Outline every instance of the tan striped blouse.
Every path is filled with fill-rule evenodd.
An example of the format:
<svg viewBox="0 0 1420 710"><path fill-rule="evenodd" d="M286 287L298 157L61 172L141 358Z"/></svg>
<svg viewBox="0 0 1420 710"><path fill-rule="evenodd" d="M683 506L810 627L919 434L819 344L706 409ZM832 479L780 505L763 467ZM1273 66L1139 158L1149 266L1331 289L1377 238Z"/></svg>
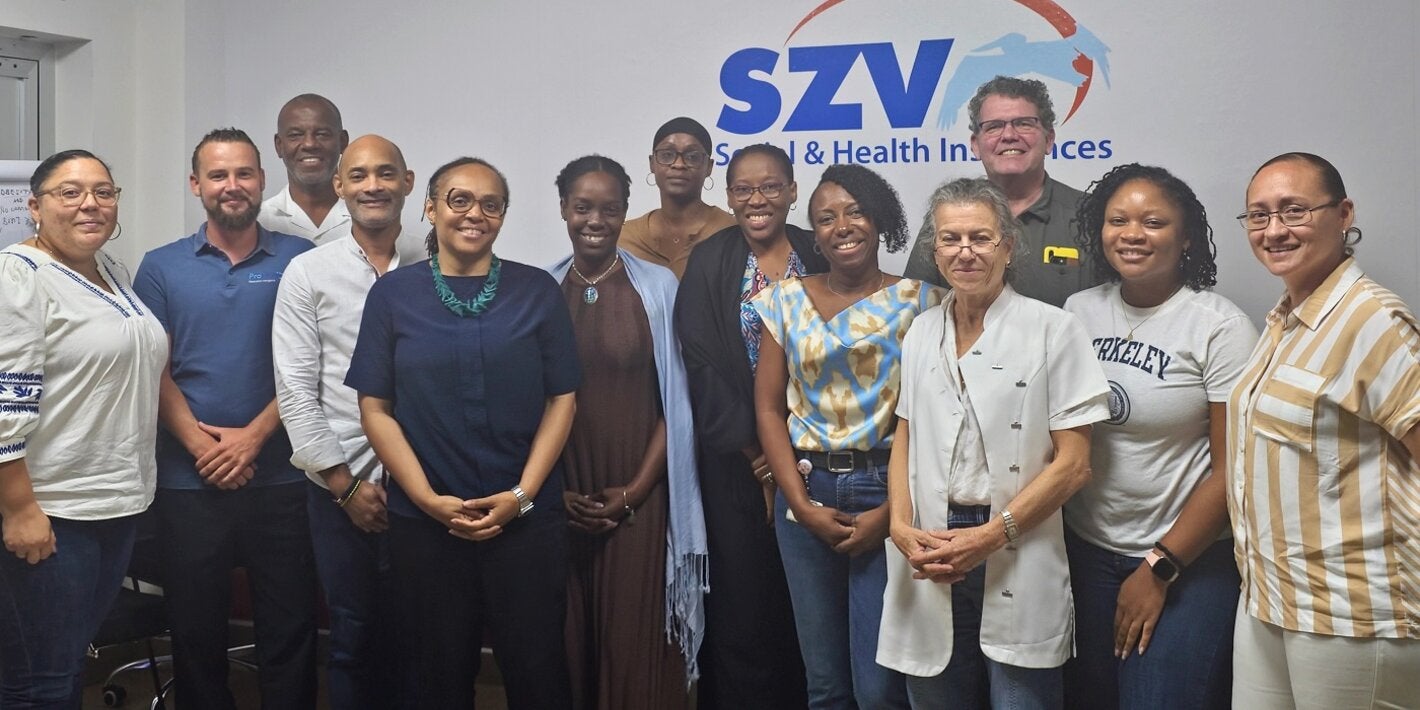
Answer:
<svg viewBox="0 0 1420 710"><path fill-rule="evenodd" d="M1228 447L1231 466L1228 500L1246 611L1260 620L1291 630L1352 637L1420 638L1420 469L1399 440L1420 420L1420 326L1404 302L1368 278L1349 257L1294 311L1285 297L1267 316L1267 327L1230 398Z"/></svg>

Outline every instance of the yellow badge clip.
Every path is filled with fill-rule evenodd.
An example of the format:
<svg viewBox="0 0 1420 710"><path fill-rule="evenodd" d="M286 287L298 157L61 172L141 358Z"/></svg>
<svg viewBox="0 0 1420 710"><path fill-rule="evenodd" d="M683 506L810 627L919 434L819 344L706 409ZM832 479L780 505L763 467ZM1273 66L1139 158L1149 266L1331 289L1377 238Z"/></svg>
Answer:
<svg viewBox="0 0 1420 710"><path fill-rule="evenodd" d="M1061 246L1046 246L1043 251L1043 262L1047 264L1058 265L1070 265L1077 264L1079 260L1079 252L1077 248Z"/></svg>

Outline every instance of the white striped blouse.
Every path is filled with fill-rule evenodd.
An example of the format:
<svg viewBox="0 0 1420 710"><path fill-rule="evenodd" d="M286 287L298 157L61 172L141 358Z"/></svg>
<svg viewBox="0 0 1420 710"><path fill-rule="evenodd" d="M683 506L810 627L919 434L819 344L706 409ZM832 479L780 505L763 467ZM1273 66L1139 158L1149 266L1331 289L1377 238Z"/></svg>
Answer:
<svg viewBox="0 0 1420 710"><path fill-rule="evenodd" d="M1420 469L1400 440L1420 421L1420 325L1400 298L1364 276L1360 267L1349 257L1295 310L1285 298L1267 315L1267 328L1229 399L1229 450L1231 470L1228 497L1245 610L1259 620L1291 630L1350 637L1420 638Z"/></svg>

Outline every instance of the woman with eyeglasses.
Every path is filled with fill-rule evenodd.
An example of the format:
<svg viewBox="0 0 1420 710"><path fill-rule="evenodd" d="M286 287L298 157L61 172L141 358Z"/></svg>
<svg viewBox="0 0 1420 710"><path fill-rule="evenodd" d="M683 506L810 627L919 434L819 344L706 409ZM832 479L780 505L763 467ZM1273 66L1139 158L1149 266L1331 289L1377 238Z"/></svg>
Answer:
<svg viewBox="0 0 1420 710"><path fill-rule="evenodd" d="M779 281L752 301L764 328L755 388L759 437L779 491L775 511L775 530L791 594L799 642L807 673L810 708L907 708L903 674L878 666L875 658L886 576L887 470L898 394L901 340L916 316L941 301L941 290L881 272L878 259L880 242L891 252L902 250L908 239L907 221L894 188L868 168L852 164L829 166L808 202L816 249L830 264L827 273Z"/></svg>
<svg viewBox="0 0 1420 710"><path fill-rule="evenodd" d="M1258 338L1254 325L1234 303L1208 289L1216 283L1215 248L1204 207L1187 184L1162 168L1130 164L1116 167L1092 185L1078 211L1078 241L1104 285L1073 295L1064 306L1083 323L1110 384L1110 418L1092 430L1092 478L1065 506L1066 540L1075 605L1077 657L1066 665L1066 701L1073 708L1226 708L1230 706L1232 632L1239 580L1226 530L1226 400Z"/></svg>
<svg viewBox="0 0 1420 710"><path fill-rule="evenodd" d="M692 251L676 299L675 318L687 371L699 445L699 468L709 547L710 592L706 598L706 636L701 655L700 708L784 708L805 706L805 680L782 563L773 530L774 479L759 443L755 422L754 377L762 340L761 318L750 302L773 282L827 271L826 259L815 251L812 233L786 223L798 197L791 160L783 150L770 144L755 144L738 151L727 166L727 198L738 222L701 243Z"/></svg>
<svg viewBox="0 0 1420 710"><path fill-rule="evenodd" d="M704 631L703 595L706 584L706 537L695 463L693 424L684 367L671 319L678 282L671 272L618 249L618 238L629 200L630 178L620 163L597 154L572 160L556 177L561 210L571 240L572 255L550 267L572 316L579 358L588 374L577 394L579 407L563 457L568 481L564 499L572 533L567 635L575 708L672 710L689 706L688 686L697 673L696 657Z"/></svg>
<svg viewBox="0 0 1420 710"><path fill-rule="evenodd" d="M701 191L712 189L713 143L707 130L696 120L686 117L677 117L665 123L655 133L647 178L659 191L660 206L639 217L626 221L622 228L621 247L644 261L668 267L678 278L682 278L691 249L707 237L735 224L734 215L703 201Z"/></svg>
<svg viewBox="0 0 1420 710"><path fill-rule="evenodd" d="M34 237L0 250L0 476L0 520L6 554L0 554L0 707L79 707L85 652L117 595L132 553L139 515L152 503L156 481L155 447L159 383L169 345L162 326L133 292L128 270L102 248L118 234L118 188L107 165L86 150L55 153L39 165L30 179L29 213L37 228Z"/></svg>
<svg viewBox="0 0 1420 710"><path fill-rule="evenodd" d="M493 647L511 708L566 708L571 704L563 634L566 603L567 545L561 453L573 420L580 372L570 317L558 283L544 270L501 259L493 252L510 204L507 181L494 166L478 158L459 158L437 169L430 178L424 212L433 225L427 243L431 259L391 271L370 288L346 384L358 391L364 431L393 482L388 494L390 556L403 616L407 659L416 672L414 706L424 708L472 707L482 646Z"/></svg>
<svg viewBox="0 0 1420 710"><path fill-rule="evenodd" d="M1265 330L1228 401L1230 476L1227 489L1235 552L1242 579L1234 639L1232 705L1239 708L1414 708L1420 695L1420 463L1420 325L1404 301L1366 276L1352 251L1361 238L1355 209L1336 166L1314 154L1295 152L1277 156L1260 166L1246 189L1246 209L1239 217L1255 256L1280 281L1285 293L1266 317Z"/></svg>
<svg viewBox="0 0 1420 710"><path fill-rule="evenodd" d="M938 187L929 200L937 266L953 289L941 306L916 318L902 345L902 388L889 468L890 535L899 553L890 555L877 662L905 674L913 708L1058 708L1062 702L1061 667L1073 650L1071 598L1060 508L1089 478L1090 426L1108 417L1107 386L1084 330L1072 315L1050 305L1017 295L1007 282L1008 267L1017 254L1022 227L1000 190L985 178L956 180Z"/></svg>

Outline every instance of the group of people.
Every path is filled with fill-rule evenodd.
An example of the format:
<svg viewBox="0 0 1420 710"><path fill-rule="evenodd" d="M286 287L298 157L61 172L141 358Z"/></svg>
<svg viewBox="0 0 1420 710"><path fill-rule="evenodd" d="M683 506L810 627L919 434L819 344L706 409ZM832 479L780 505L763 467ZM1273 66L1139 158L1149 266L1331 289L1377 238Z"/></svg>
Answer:
<svg viewBox="0 0 1420 710"><path fill-rule="evenodd" d="M1239 221L1256 257L1284 288L1261 336L1240 308L1218 294L1213 227L1193 190L1162 167L1119 165L1080 193L1045 174L1056 119L1043 83L997 76L969 102L971 146L987 175L948 181L932 192L917 238L895 189L863 165L830 165L803 201L807 230L789 223L801 197L789 155L769 143L738 150L724 172L725 210L710 204L713 141L698 121L676 117L654 133L646 178L660 192L657 208L628 220L631 177L618 161L596 154L572 159L553 180L572 253L544 270L497 257L494 247L511 208L508 180L488 161L463 156L437 168L423 190L427 237L399 222L416 180L395 143L374 134L349 141L337 107L317 94L298 95L280 110L275 142L289 185L266 202L259 150L242 130L214 129L195 148L190 182L208 217L194 234L148 253L133 278L102 247L118 234L119 186L94 154L68 150L44 160L30 181L36 236L0 252L0 512L7 554L0 561L0 707L78 707L83 654L125 575L139 517L151 502L158 529L180 707L231 708L226 651L233 567L248 570L263 707L315 706L316 598L322 588L329 614L328 694L332 707L472 707L482 647L493 648L511 708L685 708L698 678L698 708L1407 707L1420 695L1420 326L1402 301L1366 277L1351 252L1362 235L1337 168L1307 152L1278 155L1251 176ZM883 272L880 252L910 249L904 277Z"/></svg>

